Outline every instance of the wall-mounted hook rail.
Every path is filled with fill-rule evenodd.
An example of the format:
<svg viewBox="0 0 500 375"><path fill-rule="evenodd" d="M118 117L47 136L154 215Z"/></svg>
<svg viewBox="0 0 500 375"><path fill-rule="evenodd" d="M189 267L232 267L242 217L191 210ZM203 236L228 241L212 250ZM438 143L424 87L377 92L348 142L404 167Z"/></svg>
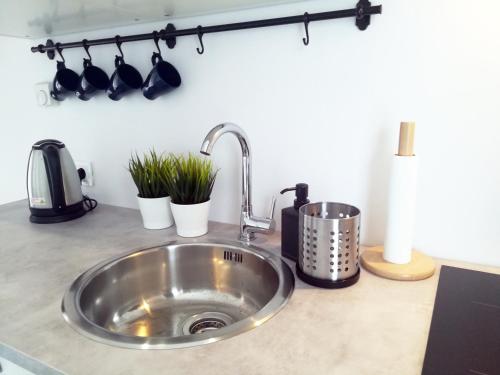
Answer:
<svg viewBox="0 0 500 375"><path fill-rule="evenodd" d="M87 39L83 39L82 42L83 47L88 57L88 59L83 59L86 60L90 63L92 62L92 58L89 52L89 47L87 41Z"/></svg>
<svg viewBox="0 0 500 375"><path fill-rule="evenodd" d="M304 14L304 25L305 29L306 37L302 39L305 46L306 44L306 47L309 43L309 21L309 15L306 11Z"/></svg>
<svg viewBox="0 0 500 375"><path fill-rule="evenodd" d="M62 48L60 44L61 43L56 43L55 45L55 49L56 49L61 59L63 64L65 63L65 59L62 53Z"/></svg>
<svg viewBox="0 0 500 375"><path fill-rule="evenodd" d="M160 34L157 30L153 31L153 40L158 51L158 54L161 58L161 50L159 46Z"/></svg>
<svg viewBox="0 0 500 375"><path fill-rule="evenodd" d="M292 24L302 24L317 21L354 17L356 26L361 30L365 30L370 23L370 15L382 14L382 6L378 5L372 6L369 0L359 0L355 8L316 13L308 13L306 19L304 14L300 15L267 19L201 27L202 33L203 34L258 28ZM176 30L172 24L168 24L166 28L161 30L159 34L162 40L165 40L169 48L175 47L177 37L192 35L199 36L202 49L198 49L198 53L203 53L204 49L201 39L199 27ZM31 47L31 51L34 53L38 52L43 53L47 52L49 59L53 59L56 46L53 41L49 39L46 43ZM153 33L149 33L123 36L119 37L119 43L128 42L150 40L154 38ZM113 38L107 38L88 40L86 44L88 46L104 45L117 43L117 39ZM78 48L83 46L82 40L77 42L57 43L60 49ZM306 36L304 43L309 42L308 36L308 30L306 27Z"/></svg>
<svg viewBox="0 0 500 375"><path fill-rule="evenodd" d="M114 42L116 45L118 49L122 59L124 59L124 55L122 51L121 46L123 42L123 41L120 35L116 35L114 38ZM87 40L87 45L89 45L89 43Z"/></svg>
<svg viewBox="0 0 500 375"><path fill-rule="evenodd" d="M203 30L201 25L200 24L197 28L198 32L197 31L199 41L200 43L201 49L199 48L196 49L198 53L200 55L204 53L204 46L202 38L203 36Z"/></svg>

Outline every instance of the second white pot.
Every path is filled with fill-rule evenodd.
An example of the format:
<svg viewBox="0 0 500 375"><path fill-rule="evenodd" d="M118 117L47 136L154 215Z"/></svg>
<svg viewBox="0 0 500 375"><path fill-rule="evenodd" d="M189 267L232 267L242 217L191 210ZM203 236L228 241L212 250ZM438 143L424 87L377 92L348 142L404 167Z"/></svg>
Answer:
<svg viewBox="0 0 500 375"><path fill-rule="evenodd" d="M144 228L149 229L162 229L170 227L174 223L170 205L171 199L170 197L154 198L144 198L138 197L139 206L143 222Z"/></svg>
<svg viewBox="0 0 500 375"><path fill-rule="evenodd" d="M177 204L171 203L171 208L174 218L176 226L177 234L182 237L196 237L204 235L208 232L208 218L210 206L210 200L203 203L187 205Z"/></svg>

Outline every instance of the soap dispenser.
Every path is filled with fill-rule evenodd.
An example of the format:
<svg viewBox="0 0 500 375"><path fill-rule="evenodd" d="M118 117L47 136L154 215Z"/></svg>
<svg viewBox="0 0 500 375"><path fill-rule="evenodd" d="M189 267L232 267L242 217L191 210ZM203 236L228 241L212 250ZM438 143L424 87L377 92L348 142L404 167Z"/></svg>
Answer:
<svg viewBox="0 0 500 375"><path fill-rule="evenodd" d="M299 240L298 236L299 230L299 208L309 202L308 195L308 185L304 183L298 183L295 187L282 190L280 193L283 194L290 191L295 191L296 198L293 206L282 209L282 228L281 232L282 248L281 252L283 256L294 261L297 261Z"/></svg>

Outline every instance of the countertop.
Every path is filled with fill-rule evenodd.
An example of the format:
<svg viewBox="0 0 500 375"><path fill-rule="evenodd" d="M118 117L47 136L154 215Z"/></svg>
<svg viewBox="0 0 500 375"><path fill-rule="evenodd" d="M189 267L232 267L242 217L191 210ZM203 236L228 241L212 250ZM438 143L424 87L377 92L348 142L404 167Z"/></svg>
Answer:
<svg viewBox="0 0 500 375"><path fill-rule="evenodd" d="M439 272L425 281L403 282L382 279L363 270L359 282L351 287L339 290L325 290L309 287L298 281L292 297L283 310L262 326L238 336L212 344L187 349L148 351L118 348L95 342L76 333L62 318L60 307L63 294L77 276L98 262L131 249L157 245L176 238L175 229L152 231L143 229L139 211L103 205L80 219L61 224L39 225L29 223L26 202L22 201L0 206L0 342L41 361L67 374L249 374L370 374L421 374ZM239 229L233 225L210 223L208 236L235 240ZM272 236L261 235L256 244L279 254L279 233ZM499 268L448 261L436 260L438 264L444 264L500 274Z"/></svg>

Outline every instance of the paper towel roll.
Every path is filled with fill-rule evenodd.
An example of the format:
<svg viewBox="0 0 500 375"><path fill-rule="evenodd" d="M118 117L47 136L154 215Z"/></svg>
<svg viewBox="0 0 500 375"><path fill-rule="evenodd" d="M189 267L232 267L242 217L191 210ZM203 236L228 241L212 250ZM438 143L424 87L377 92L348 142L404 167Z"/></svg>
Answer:
<svg viewBox="0 0 500 375"><path fill-rule="evenodd" d="M418 161L416 156L404 156L394 155L392 163L392 167L389 185L388 210L386 232L383 257L388 262L400 264L408 264L411 260L416 208L416 193Z"/></svg>

